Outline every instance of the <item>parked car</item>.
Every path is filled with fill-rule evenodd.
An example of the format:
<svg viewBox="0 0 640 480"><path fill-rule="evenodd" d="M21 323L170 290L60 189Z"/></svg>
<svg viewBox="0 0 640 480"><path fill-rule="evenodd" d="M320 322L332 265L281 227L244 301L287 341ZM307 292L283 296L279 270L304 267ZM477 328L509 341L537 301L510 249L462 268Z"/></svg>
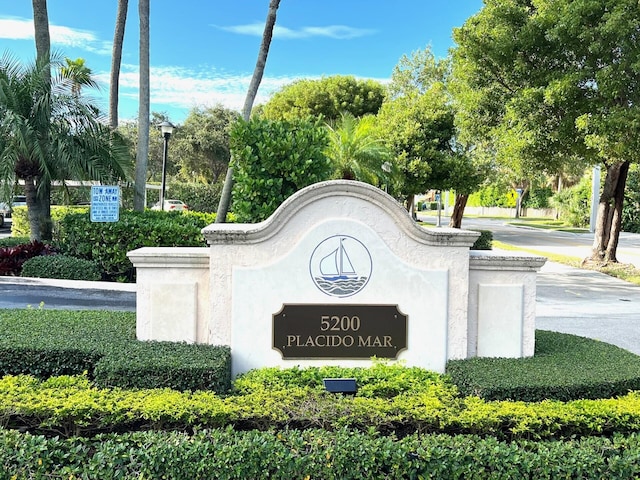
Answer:
<svg viewBox="0 0 640 480"><path fill-rule="evenodd" d="M13 196L11 201L8 205L6 202L0 202L0 213L6 218L11 218L13 208L17 206L26 206L26 196L22 195Z"/></svg>
<svg viewBox="0 0 640 480"><path fill-rule="evenodd" d="M161 208L160 202L156 203L151 209L153 210L176 211L188 211L188 206L180 200L172 199L164 199L164 209Z"/></svg>

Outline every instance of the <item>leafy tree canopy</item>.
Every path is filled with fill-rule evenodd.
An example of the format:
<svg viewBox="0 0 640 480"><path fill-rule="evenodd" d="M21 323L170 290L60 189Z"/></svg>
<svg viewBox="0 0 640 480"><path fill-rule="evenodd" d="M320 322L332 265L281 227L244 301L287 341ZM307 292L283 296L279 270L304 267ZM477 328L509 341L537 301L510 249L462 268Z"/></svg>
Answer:
<svg viewBox="0 0 640 480"><path fill-rule="evenodd" d="M614 261L621 218L623 194L629 162L640 160L640 4L635 0L486 0L484 8L453 33L457 43L455 67L461 86L464 119L460 122L472 137L485 139L490 142L499 161L516 163L525 171L543 171L554 173L563 170L566 164L581 162L605 164L607 173L600 201L593 258Z"/></svg>
<svg viewBox="0 0 640 480"><path fill-rule="evenodd" d="M173 155L180 167L179 176L185 180L190 181L197 179L207 183L216 182L225 172L230 160L230 132L232 125L241 117L236 111L230 110L219 105L211 108L195 108L191 110L185 121L176 132L175 139L173 139Z"/></svg>
<svg viewBox="0 0 640 480"><path fill-rule="evenodd" d="M379 110L385 97L385 90L383 85L373 80L359 80L352 76L333 76L315 80L303 79L284 87L267 102L262 110L262 115L266 118L274 120L289 120L297 118L316 117L321 116L326 120L336 120L344 113L349 113L356 117L360 117L369 114L376 114Z"/></svg>
<svg viewBox="0 0 640 480"><path fill-rule="evenodd" d="M319 119L281 121L253 118L248 122L240 120L233 125L231 132L231 145L234 161L233 211L241 222L259 222L270 216L284 200L300 189L310 184L329 179L331 172L331 164L323 152L327 145L327 130Z"/></svg>

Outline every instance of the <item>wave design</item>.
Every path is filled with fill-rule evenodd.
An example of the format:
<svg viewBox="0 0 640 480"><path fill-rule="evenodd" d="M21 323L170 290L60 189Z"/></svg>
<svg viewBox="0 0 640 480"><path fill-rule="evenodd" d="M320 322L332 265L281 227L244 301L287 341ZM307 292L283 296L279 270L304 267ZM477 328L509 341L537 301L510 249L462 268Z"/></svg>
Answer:
<svg viewBox="0 0 640 480"><path fill-rule="evenodd" d="M315 277L315 281L319 288L328 294L334 296L348 296L353 294L363 288L369 277L362 277L351 279L327 280L322 277Z"/></svg>

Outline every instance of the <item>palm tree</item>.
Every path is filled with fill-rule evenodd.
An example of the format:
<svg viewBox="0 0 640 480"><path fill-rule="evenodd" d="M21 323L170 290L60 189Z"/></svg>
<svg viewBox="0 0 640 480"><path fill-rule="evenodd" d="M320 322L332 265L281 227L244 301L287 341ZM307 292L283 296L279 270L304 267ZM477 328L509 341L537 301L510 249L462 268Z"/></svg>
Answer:
<svg viewBox="0 0 640 480"><path fill-rule="evenodd" d="M112 54L112 58L110 78L109 113L109 124L111 128L115 130L118 126L118 110L119 88L119 79L121 64L123 44L128 8L128 0L118 0L118 4Z"/></svg>
<svg viewBox="0 0 640 480"><path fill-rule="evenodd" d="M49 62L37 61L31 65L24 66L5 53L0 59L0 178L9 184L22 180L24 184L32 240L47 239L48 227L51 223L49 194L52 180L97 180L111 182L127 178L130 170L130 158L125 142L102 121L98 114L98 109L78 96L70 95L60 71L63 63L56 58Z"/></svg>
<svg viewBox="0 0 640 480"><path fill-rule="evenodd" d="M277 11L279 7L280 0L270 0L269 7L262 39L257 61L243 107L242 114L244 121L249 121L251 111L263 75L275 25ZM233 169L231 161L228 166L223 189L217 210L216 223L225 223L231 197L233 184Z"/></svg>
<svg viewBox="0 0 640 480"><path fill-rule="evenodd" d="M387 184L390 179L386 176L392 172L386 172L392 165L390 161L392 157L391 152L379 138L375 132L374 125L375 117L369 115L358 119L349 113L344 113L336 125L327 125L329 133L329 143L324 154L333 162L335 178L363 181L375 185L382 183Z"/></svg>
<svg viewBox="0 0 640 480"><path fill-rule="evenodd" d="M49 61L50 49L50 38L47 5L46 0L32 0L32 4L34 20L35 41L37 56L41 61Z"/></svg>
<svg viewBox="0 0 640 480"><path fill-rule="evenodd" d="M83 86L88 86L97 89L98 85L91 77L92 73L91 69L86 66L84 58L79 58L75 60L65 58L66 65L61 68L61 75L71 82L71 91L74 96L78 97Z"/></svg>
<svg viewBox="0 0 640 480"><path fill-rule="evenodd" d="M139 11L140 33L139 48L140 52L139 93L138 132L134 193L134 210L139 211L143 211L146 203L146 182L149 146L150 112L150 74L149 51L150 36L149 32L150 12L150 0L139 0Z"/></svg>
<svg viewBox="0 0 640 480"><path fill-rule="evenodd" d="M47 4L47 0L32 0L32 4L34 23L34 35L37 61L43 65L49 65L50 55L50 37ZM41 195L38 200L40 209L43 213L43 219L50 218L50 191L48 185L43 185L41 191ZM50 67L41 71L45 77L45 86L49 89L51 76ZM43 139L48 136L48 125L46 122L38 126L40 130L39 134ZM52 224L50 223L43 223L42 227L46 238L50 237L52 233ZM43 116L47 116L47 112L42 112ZM50 96L47 90L47 98Z"/></svg>

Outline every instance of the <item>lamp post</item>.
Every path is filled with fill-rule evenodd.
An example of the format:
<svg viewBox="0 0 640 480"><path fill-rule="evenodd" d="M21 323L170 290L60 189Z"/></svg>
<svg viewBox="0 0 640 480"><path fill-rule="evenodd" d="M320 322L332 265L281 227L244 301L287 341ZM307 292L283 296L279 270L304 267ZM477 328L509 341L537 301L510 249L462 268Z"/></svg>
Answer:
<svg viewBox="0 0 640 480"><path fill-rule="evenodd" d="M163 156L162 167L162 175L160 196L160 200L161 210L164 211L165 190L166 186L166 170L168 149L168 145L169 139L174 129L175 128L173 124L167 121L163 121L159 126L164 140Z"/></svg>

